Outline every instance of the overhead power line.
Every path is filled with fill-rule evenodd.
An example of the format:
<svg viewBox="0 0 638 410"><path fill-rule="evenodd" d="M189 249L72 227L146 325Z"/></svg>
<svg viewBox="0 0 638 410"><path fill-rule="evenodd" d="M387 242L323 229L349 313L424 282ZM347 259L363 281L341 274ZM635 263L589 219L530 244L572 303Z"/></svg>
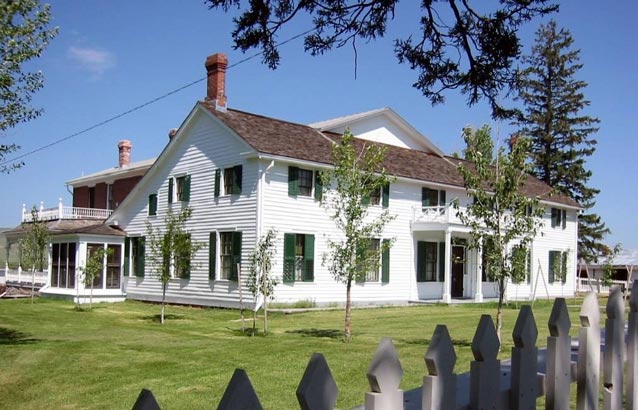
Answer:
<svg viewBox="0 0 638 410"><path fill-rule="evenodd" d="M64 142L114 121L155 103L207 79L206 76L190 82L164 94L154 98L95 124L69 135L12 158L0 162L0 166L19 161L24 158L47 149ZM226 69L230 69L255 58L263 54L263 52L258 52L229 65ZM310 29L305 31L276 44L276 46L282 46L313 31L315 29Z"/></svg>

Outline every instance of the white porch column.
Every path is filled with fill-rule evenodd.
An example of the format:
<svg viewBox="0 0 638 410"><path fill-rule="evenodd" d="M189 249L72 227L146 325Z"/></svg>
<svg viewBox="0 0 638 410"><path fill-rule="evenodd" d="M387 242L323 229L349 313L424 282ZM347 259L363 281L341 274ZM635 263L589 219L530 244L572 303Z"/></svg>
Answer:
<svg viewBox="0 0 638 410"><path fill-rule="evenodd" d="M445 246L444 277L444 283L442 299L443 303L451 303L451 231L448 229L446 229L445 234Z"/></svg>
<svg viewBox="0 0 638 410"><path fill-rule="evenodd" d="M482 259L483 261L482 253L483 251L482 246L480 243L476 253L477 257L476 282L475 280L476 285L474 298L475 302L479 303L483 302L482 285Z"/></svg>

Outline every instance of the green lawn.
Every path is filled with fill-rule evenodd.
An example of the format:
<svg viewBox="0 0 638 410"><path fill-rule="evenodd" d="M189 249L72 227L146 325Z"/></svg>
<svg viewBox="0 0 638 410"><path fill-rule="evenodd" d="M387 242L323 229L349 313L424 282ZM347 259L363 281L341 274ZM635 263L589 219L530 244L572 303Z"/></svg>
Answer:
<svg viewBox="0 0 638 410"><path fill-rule="evenodd" d="M29 300L0 300L0 407L14 409L130 409L142 387L151 389L163 409L215 408L235 368L240 367L246 370L264 407L268 409L298 409L295 391L312 352L324 353L339 388L338 408L346 409L361 404L368 387L365 372L381 337L388 336L394 340L404 371L402 388L406 390L419 386L426 371L423 357L436 324L447 324L459 358L456 369L458 373L468 371L471 358L470 346L480 315L484 313L495 315L495 305L418 306L354 310L353 315L353 341L348 344L342 342L343 311L339 310L293 314L270 314L271 335L248 337L241 333L238 311L169 306L167 324L161 325L157 322L158 305L128 301L124 303L99 305L91 311L77 311L70 302L39 299L33 306ZM545 345L548 332L546 325L551 308L550 302L537 302L534 309L539 329L539 345ZM501 358L509 357L512 344L510 335L518 312L513 307L505 310L504 345ZM570 313L573 324L577 323L578 308L571 306Z"/></svg>

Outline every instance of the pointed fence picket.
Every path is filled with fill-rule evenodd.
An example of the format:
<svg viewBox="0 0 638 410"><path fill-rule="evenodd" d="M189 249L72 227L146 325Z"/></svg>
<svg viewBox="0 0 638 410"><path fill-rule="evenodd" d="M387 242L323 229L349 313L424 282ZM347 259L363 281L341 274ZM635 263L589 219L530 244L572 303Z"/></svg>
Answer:
<svg viewBox="0 0 638 410"><path fill-rule="evenodd" d="M453 371L457 358L452 340L445 325L437 325L425 355L427 374L422 380L420 408L424 410L507 409L535 409L539 398L545 396L545 409L570 409L570 386L576 381L576 409L581 410L599 409L599 389L601 362L600 312L597 297L592 293L585 297L579 315L578 347L576 363L571 361L572 354L570 333L571 323L564 298L556 298L548 323L550 334L547 340L547 349L541 354L536 346L538 330L531 306L523 306L520 310L512 335L514 343L511 354L511 365L503 367L498 357L500 345L492 319L488 314L481 317L471 346L474 359L470 364L468 387L464 389ZM626 379L624 402L627 409L638 410L638 279L631 290L627 331L625 336L625 310L620 287L612 287L606 308L605 339L603 361L603 409L623 409L623 383ZM403 371L397 352L390 338L383 338L379 344L366 374L371 389L363 396L365 410L404 410L404 392L399 388ZM296 393L301 410L330 410L335 408L338 389L325 357L317 352L311 356ZM217 407L218 410L261 410L262 406L247 373L242 369L236 369ZM143 389L134 404L133 410L161 410L151 391ZM627 378L623 373L625 355L627 359Z"/></svg>

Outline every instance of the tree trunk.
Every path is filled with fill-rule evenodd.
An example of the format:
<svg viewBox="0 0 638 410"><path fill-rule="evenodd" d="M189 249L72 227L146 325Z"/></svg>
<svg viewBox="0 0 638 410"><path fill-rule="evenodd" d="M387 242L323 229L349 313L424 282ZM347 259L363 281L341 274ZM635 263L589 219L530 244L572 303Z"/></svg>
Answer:
<svg viewBox="0 0 638 410"><path fill-rule="evenodd" d="M501 341L501 333L503 322L503 313L504 295L505 291L502 285L499 288L499 296L497 309L496 326L496 330L497 336L499 341Z"/></svg>
<svg viewBox="0 0 638 410"><path fill-rule="evenodd" d="M348 279L346 285L346 298L345 315L345 319L344 340L345 342L349 342L351 339L351 283L351 279Z"/></svg>
<svg viewBox="0 0 638 410"><path fill-rule="evenodd" d="M167 284L163 284L162 289L162 297L161 312L160 323L163 324L164 324L165 318L165 298L166 288Z"/></svg>
<svg viewBox="0 0 638 410"><path fill-rule="evenodd" d="M255 310L253 310L253 319L252 336L256 335L255 334L256 328L256 321L257 311Z"/></svg>
<svg viewBox="0 0 638 410"><path fill-rule="evenodd" d="M89 308L91 311L92 307L92 303L93 287L93 281L91 282L90 295L90 301Z"/></svg>
<svg viewBox="0 0 638 410"><path fill-rule="evenodd" d="M268 334L268 324L267 311L268 313L267 306L267 299L264 295L264 334Z"/></svg>

